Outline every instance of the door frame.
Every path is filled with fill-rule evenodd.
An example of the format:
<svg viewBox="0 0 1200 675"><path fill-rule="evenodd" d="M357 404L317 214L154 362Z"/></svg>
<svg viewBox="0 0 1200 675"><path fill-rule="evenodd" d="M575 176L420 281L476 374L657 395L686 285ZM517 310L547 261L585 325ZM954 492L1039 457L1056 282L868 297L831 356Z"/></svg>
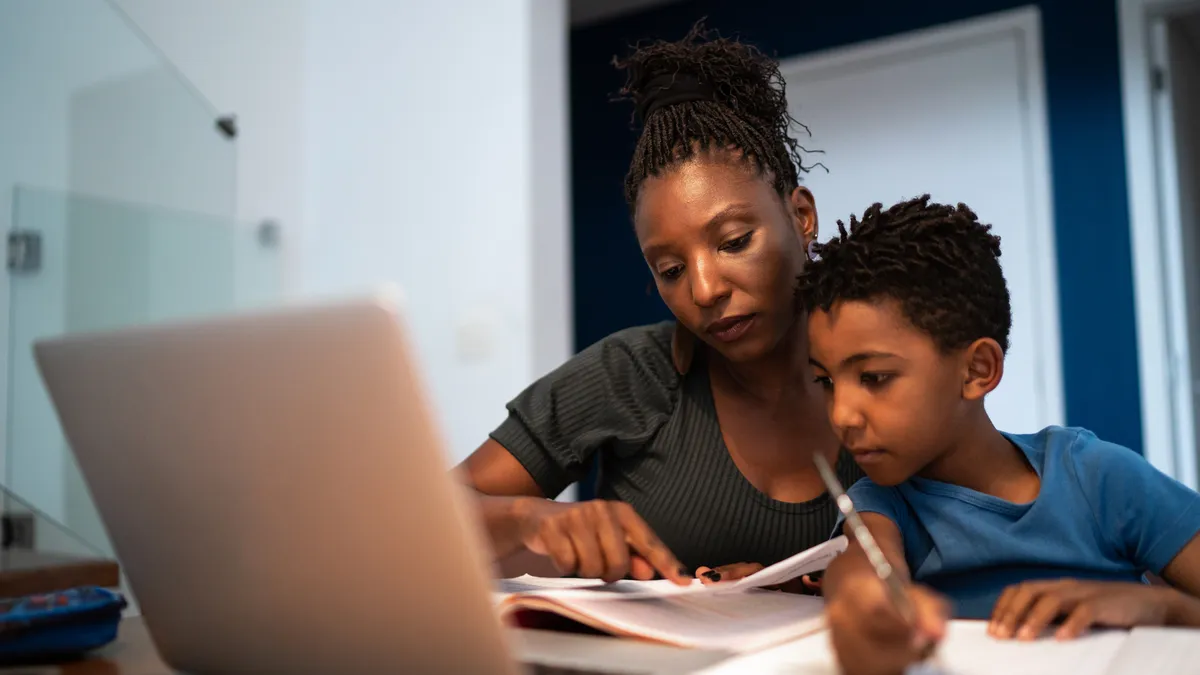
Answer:
<svg viewBox="0 0 1200 675"><path fill-rule="evenodd" d="M1045 91L1040 10L1035 6L1027 6L874 40L807 54L782 61L779 67L785 82L793 75L815 71L842 72L882 61L893 63L906 57L922 56L992 39L1015 38L1019 47L1021 79L1019 83L1026 105L1023 118L1028 140L1030 210L1027 219L1031 226L1032 250L1021 252L1029 256L1030 268L1036 276L1035 288L1043 289L1035 311L1038 323L1035 351L1039 371L1043 373L1043 394L1046 406L1040 417L1047 424L1065 425L1065 401L1063 380L1057 262L1053 211L1047 104Z"/></svg>
<svg viewBox="0 0 1200 675"><path fill-rule="evenodd" d="M1144 455L1155 467L1192 488L1197 488L1195 422L1192 402L1187 340L1185 286L1179 244L1182 234L1176 219L1164 217L1159 205L1159 183L1161 171L1157 149L1152 59L1149 32L1154 18L1200 5L1196 0L1118 0L1121 78L1129 217L1133 265Z"/></svg>

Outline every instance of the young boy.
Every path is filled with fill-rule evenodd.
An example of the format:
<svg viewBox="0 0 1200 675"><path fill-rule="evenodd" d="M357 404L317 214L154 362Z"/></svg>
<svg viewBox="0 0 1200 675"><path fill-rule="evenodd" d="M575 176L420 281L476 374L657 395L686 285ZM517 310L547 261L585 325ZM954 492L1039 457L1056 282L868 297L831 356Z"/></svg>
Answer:
<svg viewBox="0 0 1200 675"><path fill-rule="evenodd" d="M1030 639L1061 618L1060 639L1078 635L1092 625L1200 624L1200 495L1158 472L1137 454L1080 429L1053 427L1025 436L997 431L984 409L984 397L1001 383L1011 321L1009 296L999 262L1000 242L969 208L932 204L926 196L887 209L877 204L821 247L798 281L798 303L807 313L812 368L825 388L831 425L868 476L849 488L850 497L899 576L912 581L908 591L916 615L912 624L904 622L856 543L829 568L824 587L834 647L846 672L895 673L922 657L943 634L946 616L990 619L989 630L996 637ZM1169 585L1144 584L1146 572L1161 576Z"/></svg>

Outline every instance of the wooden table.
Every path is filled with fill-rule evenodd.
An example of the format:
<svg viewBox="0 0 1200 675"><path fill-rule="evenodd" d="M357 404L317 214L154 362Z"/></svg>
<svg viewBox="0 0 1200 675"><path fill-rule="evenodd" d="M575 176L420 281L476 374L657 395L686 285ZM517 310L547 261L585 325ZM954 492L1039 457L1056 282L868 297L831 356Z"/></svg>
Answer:
<svg viewBox="0 0 1200 675"><path fill-rule="evenodd" d="M728 654L715 651L687 650L632 640L544 631L510 629L509 633L518 659L559 667L583 669L593 668L615 673L623 671L645 675L679 675L707 667L727 658ZM122 622L118 640L85 660L58 666L0 668L0 675L174 675L159 657L140 617L130 617Z"/></svg>

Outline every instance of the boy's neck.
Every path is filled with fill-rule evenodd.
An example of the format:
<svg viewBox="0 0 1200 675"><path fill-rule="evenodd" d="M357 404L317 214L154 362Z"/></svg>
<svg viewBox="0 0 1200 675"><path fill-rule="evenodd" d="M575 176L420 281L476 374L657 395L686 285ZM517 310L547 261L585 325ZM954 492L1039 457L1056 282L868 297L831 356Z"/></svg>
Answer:
<svg viewBox="0 0 1200 675"><path fill-rule="evenodd" d="M1037 473L1029 463L1023 452L996 429L981 407L969 422L960 439L918 473L921 477L967 488L1015 503L1026 503L1036 499L1040 485Z"/></svg>

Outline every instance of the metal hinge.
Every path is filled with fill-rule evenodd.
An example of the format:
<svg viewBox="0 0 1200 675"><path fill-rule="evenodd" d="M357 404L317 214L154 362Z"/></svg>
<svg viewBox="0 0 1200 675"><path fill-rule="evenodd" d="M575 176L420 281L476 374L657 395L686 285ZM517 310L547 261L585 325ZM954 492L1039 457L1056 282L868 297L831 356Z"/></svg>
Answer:
<svg viewBox="0 0 1200 675"><path fill-rule="evenodd" d="M7 266L10 271L17 272L32 272L40 269L42 258L41 233L30 230L14 230L9 232L7 242Z"/></svg>
<svg viewBox="0 0 1200 675"><path fill-rule="evenodd" d="M1166 88L1166 74L1163 68L1157 66L1152 68L1151 77L1152 90L1158 92L1164 91Z"/></svg>
<svg viewBox="0 0 1200 675"><path fill-rule="evenodd" d="M257 229L257 238L260 245L265 248L274 248L278 246L281 238L281 228L278 222L273 220L264 220L259 225Z"/></svg>

